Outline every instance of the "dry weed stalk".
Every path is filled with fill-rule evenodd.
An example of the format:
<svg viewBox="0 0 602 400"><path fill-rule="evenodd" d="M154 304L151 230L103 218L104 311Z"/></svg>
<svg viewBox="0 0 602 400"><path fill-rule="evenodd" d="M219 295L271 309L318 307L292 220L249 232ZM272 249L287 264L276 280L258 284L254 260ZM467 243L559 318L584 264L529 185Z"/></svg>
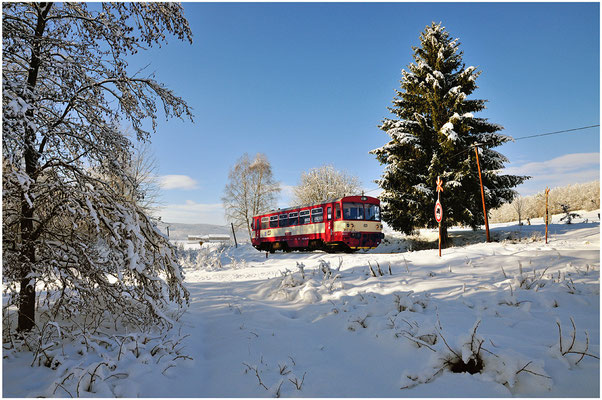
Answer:
<svg viewBox="0 0 602 400"><path fill-rule="evenodd" d="M289 379L289 380L294 386L295 384L296 389L300 391L301 390L303 385L306 373L305 371L300 382L296 376L294 379L295 380Z"/></svg>
<svg viewBox="0 0 602 400"><path fill-rule="evenodd" d="M405 256L402 255L405 265L406 269L406 272L409 274L410 273L407 260L406 261Z"/></svg>
<svg viewBox="0 0 602 400"><path fill-rule="evenodd" d="M599 360L600 358L597 356L587 352L589 348L589 336L586 330L585 335L586 339L585 350L581 351L574 350L576 339L576 326L573 318L571 316L570 319L573 329L570 345L566 348L563 349L562 330L560 322L556 321L558 327L559 337L559 348L560 352L564 357L568 354L576 354L581 356L575 363L575 365L579 364L584 357L588 356Z"/></svg>
<svg viewBox="0 0 602 400"><path fill-rule="evenodd" d="M262 380L257 367L256 366L252 366L248 364L243 362L242 364L246 367L248 368L245 371L246 374L249 370L254 371L256 376L258 380L259 385L265 389L265 390L269 390L267 386L266 387Z"/></svg>
<svg viewBox="0 0 602 400"><path fill-rule="evenodd" d="M285 375L289 374L291 372L286 364L282 365L278 364L279 370L279 374L284 376Z"/></svg>

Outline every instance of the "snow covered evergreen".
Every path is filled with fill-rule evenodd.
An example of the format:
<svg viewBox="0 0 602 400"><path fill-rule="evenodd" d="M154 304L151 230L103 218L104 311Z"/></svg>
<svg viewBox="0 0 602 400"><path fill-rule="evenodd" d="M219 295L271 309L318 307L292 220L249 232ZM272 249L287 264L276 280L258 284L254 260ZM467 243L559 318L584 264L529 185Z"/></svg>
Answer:
<svg viewBox="0 0 602 400"><path fill-rule="evenodd" d="M413 47L414 62L402 71L401 90L398 90L390 110L397 118L384 120L380 128L392 138L384 147L372 150L381 164L386 165L382 178L376 182L382 187L383 219L394 229L408 233L419 227L436 225L433 215L433 207L438 195L435 191L437 176L441 177L444 183L441 201L444 207L444 228L459 224L475 227L483 223L483 218L478 175L473 144L478 143L487 207L495 208L506 202L512 201L516 193L512 188L523 182L527 177L498 174L508 159L492 149L512 139L499 133L503 128L482 118L475 117L474 113L485 109L485 100L467 98L477 89L476 80L480 73L474 66L467 67L463 64L458 39L453 39L442 25L433 23L420 35L420 47Z"/></svg>

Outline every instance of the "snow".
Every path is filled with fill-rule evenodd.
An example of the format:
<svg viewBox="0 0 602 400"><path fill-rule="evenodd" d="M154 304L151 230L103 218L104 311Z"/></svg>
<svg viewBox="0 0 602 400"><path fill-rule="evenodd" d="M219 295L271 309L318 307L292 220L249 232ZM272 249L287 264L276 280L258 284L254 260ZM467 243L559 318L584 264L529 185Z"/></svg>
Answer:
<svg viewBox="0 0 602 400"><path fill-rule="evenodd" d="M457 133L453 130L454 128L453 124L451 122L447 122L447 123L443 125L441 129L441 133L448 137L449 140L453 141L457 141L459 137Z"/></svg>
<svg viewBox="0 0 602 400"><path fill-rule="evenodd" d="M449 231L457 246L445 249L440 259L437 250L408 251L410 238L385 230L388 239L375 250L355 254L297 253L264 254L245 244L235 247L218 243L180 244L178 252L192 302L173 335L182 336L180 355L161 349L167 356L158 360L149 353L158 342L135 333L119 338L124 351L92 350L83 345L62 348L63 365L55 369L31 365L31 352L3 352L3 393L4 397L68 396L55 386L71 371L81 378L79 389L81 396L179 397L599 397L599 359L579 354L584 352L599 357L600 319L600 229L598 211L586 212L571 225L556 223L563 215L554 216L547 245L543 242L544 228L541 218L531 220L532 225L522 226L512 223L491 225L491 234L499 241L483 244L484 233L458 228ZM480 373L453 373L447 366L448 362L473 359L480 342L483 367ZM420 236L427 241L436 238L436 231L424 229ZM90 379L96 367L98 371L92 385Z"/></svg>

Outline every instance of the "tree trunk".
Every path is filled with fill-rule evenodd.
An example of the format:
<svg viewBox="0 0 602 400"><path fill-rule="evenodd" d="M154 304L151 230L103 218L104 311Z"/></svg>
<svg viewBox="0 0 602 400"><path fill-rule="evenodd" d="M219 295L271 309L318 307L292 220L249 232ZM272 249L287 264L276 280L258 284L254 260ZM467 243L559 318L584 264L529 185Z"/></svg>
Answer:
<svg viewBox="0 0 602 400"><path fill-rule="evenodd" d="M17 330L21 332L31 330L35 324L35 278L31 275L34 271L34 266L36 262L34 228L33 224L34 210L33 199L27 199L25 193L21 194L21 240L22 244L21 253L20 288L18 310L18 321ZM28 73L27 92L23 95L30 107L26 112L26 119L23 124L25 132L24 154L25 170L28 176L35 182L37 178L38 162L40 155L35 147L36 143L36 133L27 119L34 119L35 89L41 63L40 56L40 42L46 26L46 18L53 3L38 3L38 15Z"/></svg>
<svg viewBox="0 0 602 400"><path fill-rule="evenodd" d="M18 321L17 330L21 332L31 330L35 324L35 278L29 277L29 273L33 271L33 266L35 262L35 248L33 243L28 237L32 232L33 228L32 219L22 216L21 227L23 234L23 247L21 257L20 286L18 312ZM24 211L32 213L33 210L30 208Z"/></svg>
<svg viewBox="0 0 602 400"><path fill-rule="evenodd" d="M248 230L249 238L251 241L252 239L252 234L250 226L250 222L248 218L246 218L246 226Z"/></svg>

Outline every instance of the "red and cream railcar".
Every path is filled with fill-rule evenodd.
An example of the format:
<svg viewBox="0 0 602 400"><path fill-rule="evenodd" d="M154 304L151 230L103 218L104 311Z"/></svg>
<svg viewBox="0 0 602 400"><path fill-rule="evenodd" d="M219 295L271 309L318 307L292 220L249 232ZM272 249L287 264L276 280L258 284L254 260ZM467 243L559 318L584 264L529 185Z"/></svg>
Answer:
<svg viewBox="0 0 602 400"><path fill-rule="evenodd" d="M360 249L369 249L377 247L384 236L382 232L382 223L380 219L380 202L377 198L365 196L349 196L315 205L275 210L265 214L254 216L252 223L252 245L259 250L274 252L276 250L290 251L295 250L354 251Z"/></svg>

